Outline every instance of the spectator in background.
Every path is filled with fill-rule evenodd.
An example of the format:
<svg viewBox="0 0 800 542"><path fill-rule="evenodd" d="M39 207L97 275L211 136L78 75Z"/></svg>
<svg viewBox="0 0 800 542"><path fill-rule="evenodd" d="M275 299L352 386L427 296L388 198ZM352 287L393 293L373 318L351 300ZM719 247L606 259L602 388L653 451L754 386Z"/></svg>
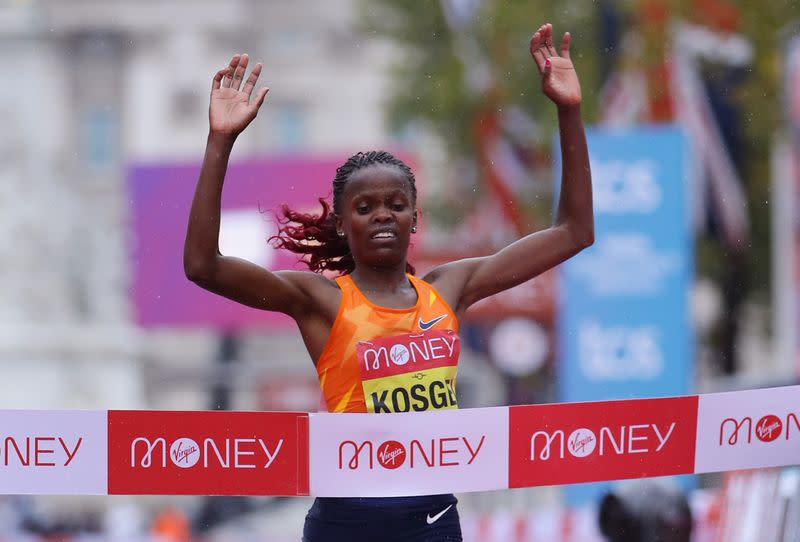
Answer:
<svg viewBox="0 0 800 542"><path fill-rule="evenodd" d="M609 542L689 542L692 529L692 515L686 496L678 489L649 480L624 485L607 494L601 502L599 514L600 531Z"/></svg>

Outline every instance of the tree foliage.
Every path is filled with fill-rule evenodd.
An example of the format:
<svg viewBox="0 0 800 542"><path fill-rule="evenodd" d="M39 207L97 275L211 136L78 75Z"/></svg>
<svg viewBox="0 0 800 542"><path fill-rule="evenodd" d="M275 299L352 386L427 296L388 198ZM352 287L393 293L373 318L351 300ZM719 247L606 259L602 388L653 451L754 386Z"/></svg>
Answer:
<svg viewBox="0 0 800 542"><path fill-rule="evenodd" d="M551 21L558 36L568 29L573 37L573 59L579 72L589 113L593 110L596 100L592 99L598 89L596 70L591 63L597 52L592 52L595 10L584 8L586 2L574 2L558 6L543 0L487 0L481 3L472 32L494 82L491 90L478 93L472 92L465 83L465 68L459 55L457 41L448 27L439 2L420 2L413 0L376 0L365 3L363 28L389 38L406 49L407 53L393 68L393 90L389 106L390 123L397 129L412 121L426 121L455 153L468 153L472 151L471 124L479 109L491 103L499 107L519 106L549 129L540 133L547 141L556 123L552 105L541 94L538 74L529 53L530 37L539 25Z"/></svg>
<svg viewBox="0 0 800 542"><path fill-rule="evenodd" d="M572 55L582 83L584 117L589 125L596 119L601 85L601 67L615 64L617 51L600 45L600 15L604 0L569 0L558 2L539 0L482 0L472 31L496 84L490 92L474 93L465 85L465 68L456 48L458 42L448 28L440 2L409 0L365 0L363 29L393 40L408 52L393 68L393 88L389 103L390 122L396 129L417 121L424 121L449 147L454 156L471 156L474 150L470 126L481 108L518 106L536 120L541 130L534 136L542 146L550 143L556 120L551 106L541 94L536 69L528 54L528 42L533 31L545 20L553 23L557 36L569 29L573 37ZM769 279L769 156L771 145L782 129L781 45L800 16L800 4L795 0L756 2L745 0L605 0L621 15L622 31L637 25L644 38L639 59L645 67L662 62L671 45L664 31L647 25L648 9L666 9L668 19L709 24L713 5L736 15L736 29L750 40L755 52L753 64L733 98L740 111L744 137L744 159L740 165L747 193L752 227L752 240L748 258L748 284L741 288L767 291ZM717 275L722 246L703 240L698 254L700 271Z"/></svg>

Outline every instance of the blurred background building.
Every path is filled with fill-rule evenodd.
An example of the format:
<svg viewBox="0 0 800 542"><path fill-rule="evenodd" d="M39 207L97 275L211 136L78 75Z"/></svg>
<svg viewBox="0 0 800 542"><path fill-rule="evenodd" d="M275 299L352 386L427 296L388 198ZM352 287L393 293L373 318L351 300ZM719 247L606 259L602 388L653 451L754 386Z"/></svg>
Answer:
<svg viewBox="0 0 800 542"><path fill-rule="evenodd" d="M581 77L586 124L623 130L665 122L680 126L694 150L688 184L691 274L684 292L688 315L686 393L794 383L800 370L797 344L800 218L800 51L796 5L716 0L565 1L556 6L543 1L448 0L420 3L391 0L232 0L223 3L200 0L0 0L0 57L7 73L0 95L0 242L2 246L0 312L0 409L158 409L317 410L317 379L298 334L290 325L246 313L243 326L215 325L210 294L195 293L210 313L193 322L157 322L143 315L142 298L161 295L136 288L143 266L164 265L164 274L183 272L168 261L147 261L146 247L159 239L139 237L141 220L157 216L137 199L138 172L158 167L167 180L178 170L196 173L205 147L210 79L237 51L265 64L260 84L272 88L258 117L236 143L232 163L261 163L266 173L259 190L297 180L267 176L274 161L339 163L358 150L389 147L413 162L420 183L423 226L413 260L421 271L448 259L490 253L517 237L549 224L553 203L555 113L540 93L526 42L544 19L573 34L573 57ZM302 499L104 498L0 498L0 537L12 540L52 533L135 540L150 535L180 541L201 533L212 538L296 540L308 502ZM463 407L560 400L559 294L555 273L547 273L527 285L476 306L465 323L459 387ZM552 539L600 540L593 508L573 513L564 507L558 487L462 496L462 515L468 540L527 540L537 528ZM743 506L742 487L790 487L793 479L784 472L727 480L739 493L725 494L720 475L694 481L691 495L697 538L717 525L727 502ZM270 257L255 247L270 233L239 224L230 217L228 247L256 260ZM150 200L184 227L188 201ZM312 178L325 197L336 166ZM166 311L179 298L154 301Z"/></svg>

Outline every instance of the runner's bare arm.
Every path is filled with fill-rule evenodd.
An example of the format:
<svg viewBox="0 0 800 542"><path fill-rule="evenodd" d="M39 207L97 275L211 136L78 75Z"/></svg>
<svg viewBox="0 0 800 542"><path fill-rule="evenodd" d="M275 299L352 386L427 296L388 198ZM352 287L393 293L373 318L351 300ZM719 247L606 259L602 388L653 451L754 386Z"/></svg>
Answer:
<svg viewBox="0 0 800 542"><path fill-rule="evenodd" d="M461 315L472 303L520 284L559 264L593 243L594 233L590 169L588 152L580 111L581 95L579 82L569 55L570 34L566 33L563 38L559 55L552 46L552 24L541 25L531 39L530 48L531 54L542 76L542 91L557 105L563 166L561 188L558 207L554 224L549 228L526 236L491 256L461 260L438 267L425 276L446 298L454 302L456 312Z"/></svg>
<svg viewBox="0 0 800 542"><path fill-rule="evenodd" d="M217 72L213 80L209 111L209 133L206 151L191 209L184 249L184 267L187 278L205 289L252 307L281 312L294 316L302 313L312 306L314 295L329 280L310 272L285 271L273 273L245 260L221 255L218 246L222 190L230 154L236 138L255 117L268 89L261 88L251 102L251 96L261 70L261 65L257 63L243 87L239 90L248 62L248 55L235 55L228 66Z"/></svg>

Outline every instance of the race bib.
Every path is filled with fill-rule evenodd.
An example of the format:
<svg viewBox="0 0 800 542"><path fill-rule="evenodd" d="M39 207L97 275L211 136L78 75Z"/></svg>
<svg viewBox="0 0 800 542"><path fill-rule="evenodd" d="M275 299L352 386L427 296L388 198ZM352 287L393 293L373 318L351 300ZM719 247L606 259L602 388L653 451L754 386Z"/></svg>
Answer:
<svg viewBox="0 0 800 542"><path fill-rule="evenodd" d="M359 342L356 347L367 411L377 413L420 411L457 408L455 382L459 352L459 337L453 330L431 330L410 334L378 338L371 341Z"/></svg>

